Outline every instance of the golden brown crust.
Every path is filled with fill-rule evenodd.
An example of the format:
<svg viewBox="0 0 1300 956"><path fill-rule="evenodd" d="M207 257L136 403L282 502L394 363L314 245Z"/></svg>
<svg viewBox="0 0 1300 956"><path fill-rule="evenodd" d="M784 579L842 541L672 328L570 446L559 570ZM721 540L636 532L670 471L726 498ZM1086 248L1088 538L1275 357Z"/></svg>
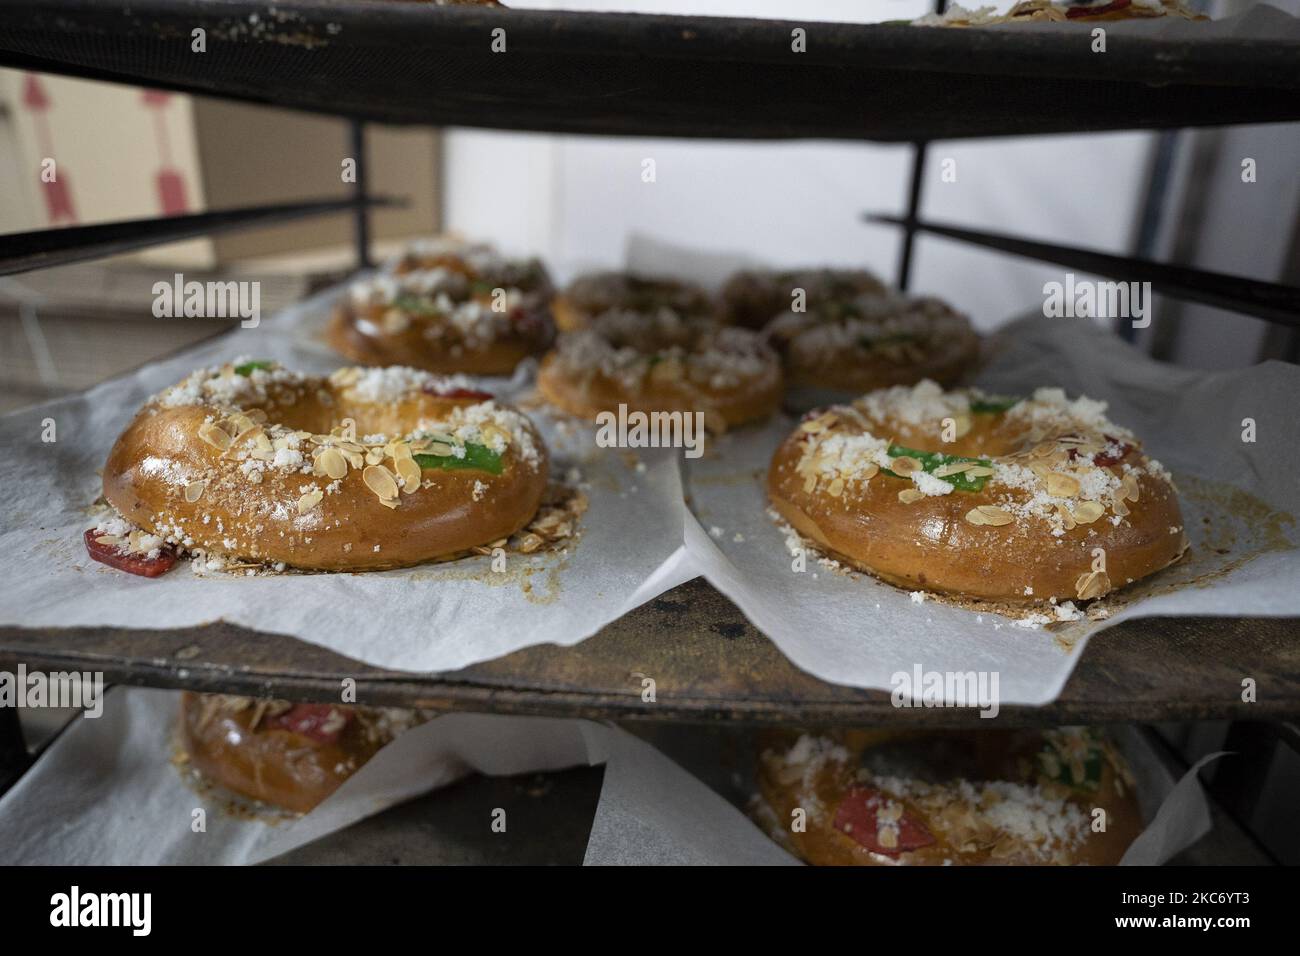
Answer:
<svg viewBox="0 0 1300 956"><path fill-rule="evenodd" d="M1018 413L964 414L957 407L968 400L965 393L940 394L932 382L916 387L875 394L902 401L921 391L940 403L931 414L952 418L954 428L966 428L953 442L942 442L943 418L909 422L890 413L890 400L836 407L798 427L775 452L768 474L768 497L781 518L816 545L897 586L1003 603L1022 604L1093 599L1149 575L1176 561L1187 547L1176 491L1164 470L1141 453L1131 435L1115 443L1082 427L1068 427L1069 414L1047 426L1032 421L1031 401ZM988 461L990 474L980 490L943 490L929 476L895 477L917 459L889 454L890 446ZM1112 461L1104 448L1125 453ZM1106 422L1102 430L1128 434Z"/></svg>
<svg viewBox="0 0 1300 956"><path fill-rule="evenodd" d="M202 777L238 795L297 813L309 813L388 743L398 730L384 713L359 708L293 704L283 701L267 701L185 692L181 699L180 739L189 763ZM316 736L294 728L310 725Z"/></svg>
<svg viewBox="0 0 1300 956"><path fill-rule="evenodd" d="M538 376L538 390L549 403L580 417L593 420L602 412L616 412L621 404L630 412L703 412L707 426L715 432L769 416L780 404L782 379L776 356L754 332L721 327L708 320L685 320L670 312L647 316L634 313L607 313L586 330L562 335L557 348L543 360Z"/></svg>
<svg viewBox="0 0 1300 956"><path fill-rule="evenodd" d="M653 313L664 307L687 317L712 316L715 306L707 291L695 284L675 279L639 276L624 272L599 272L580 276L572 281L552 302L552 311L557 327L564 332L585 328L596 318L612 310Z"/></svg>
<svg viewBox="0 0 1300 956"><path fill-rule="evenodd" d="M768 734L759 767L762 819L775 839L813 865L1115 865L1143 827L1130 773L1112 744L1096 733L1071 729L1062 731L985 730L966 732L900 731L850 731L800 737L791 731ZM1095 809L1105 810L1106 831L1093 831Z"/></svg>
<svg viewBox="0 0 1300 956"><path fill-rule="evenodd" d="M277 370L252 373L267 380L258 386L236 382L229 367L199 373L146 405L114 444L103 472L104 497L130 522L189 550L313 570L360 570L399 567L454 554L509 536L532 519L547 485L546 452L532 424L516 412L478 397L455 398L421 391L422 374L411 370L342 370L330 379L313 379ZM420 468L398 462L428 448L428 439L403 440L423 428L454 428L500 447L500 474L478 469ZM370 399L361 386L386 374L412 384L399 395ZM215 399L210 387L229 388L231 383L254 392L233 403ZM347 418L356 422L352 441L336 427Z"/></svg>

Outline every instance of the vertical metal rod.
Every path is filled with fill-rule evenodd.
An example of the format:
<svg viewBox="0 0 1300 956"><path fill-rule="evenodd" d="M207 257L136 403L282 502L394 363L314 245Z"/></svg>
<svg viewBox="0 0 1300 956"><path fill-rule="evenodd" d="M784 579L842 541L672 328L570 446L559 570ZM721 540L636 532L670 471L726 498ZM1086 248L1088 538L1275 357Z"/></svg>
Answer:
<svg viewBox="0 0 1300 956"><path fill-rule="evenodd" d="M1134 258L1159 259L1157 247L1165 207L1168 201L1171 178L1178 141L1178 130L1158 133L1142 204L1133 249ZM1129 323L1119 322L1118 327L1119 336L1126 341L1133 342L1137 337L1137 330Z"/></svg>
<svg viewBox="0 0 1300 956"><path fill-rule="evenodd" d="M916 223L919 217L924 170L928 145L928 141L920 140L913 143L913 159L909 189L908 205L905 217L904 232L900 253L897 278L897 286L900 291L906 291L909 286L916 232ZM934 0L934 14L942 16L947 8L947 0Z"/></svg>
<svg viewBox="0 0 1300 956"><path fill-rule="evenodd" d="M910 180L908 205L905 217L903 240L901 245L897 279L897 286L900 291L906 291L909 285L916 231L916 223L919 217L923 176L928 144L924 141L919 141L913 144L913 161Z"/></svg>
<svg viewBox="0 0 1300 956"><path fill-rule="evenodd" d="M364 204L369 195L368 187L367 168L365 157L365 125L363 121L353 120L350 125L351 147L356 166L354 189L358 202L354 212L354 240L357 268L366 269L371 267L370 250L370 233L369 210Z"/></svg>

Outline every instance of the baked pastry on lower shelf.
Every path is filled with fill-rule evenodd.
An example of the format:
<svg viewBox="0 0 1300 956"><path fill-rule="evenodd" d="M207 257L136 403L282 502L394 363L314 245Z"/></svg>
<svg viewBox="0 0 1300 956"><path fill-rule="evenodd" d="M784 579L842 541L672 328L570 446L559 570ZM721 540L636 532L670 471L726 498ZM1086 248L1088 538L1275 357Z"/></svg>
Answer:
<svg viewBox="0 0 1300 956"><path fill-rule="evenodd" d="M1074 610L1063 603L1096 599L1178 561L1187 546L1177 492L1167 469L1143 453L1137 436L1105 418L1106 403L1081 397L1070 401L1061 389L1044 388L1025 398L991 396L974 389L944 392L934 381L872 392L853 402L810 413L775 452L767 480L772 507L796 532L832 554L897 586L1013 605L1044 604L1055 616Z"/></svg>
<svg viewBox="0 0 1300 956"><path fill-rule="evenodd" d="M1055 730L901 731L845 731L823 734L769 734L759 762L759 796L754 815L772 837L805 861L817 865L1052 865L1117 863L1143 827L1132 775L1117 749L1101 733L1080 727Z"/></svg>
<svg viewBox="0 0 1300 956"><path fill-rule="evenodd" d="M205 780L243 797L296 813L306 813L315 808L400 733L424 720L417 711L388 708L369 708L185 692L181 701L179 734L183 760Z"/></svg>

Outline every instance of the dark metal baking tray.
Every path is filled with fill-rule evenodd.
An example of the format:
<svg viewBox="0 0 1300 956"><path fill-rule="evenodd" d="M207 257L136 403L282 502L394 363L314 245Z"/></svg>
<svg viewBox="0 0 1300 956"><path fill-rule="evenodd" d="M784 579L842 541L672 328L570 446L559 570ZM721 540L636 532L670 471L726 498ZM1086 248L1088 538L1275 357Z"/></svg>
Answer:
<svg viewBox="0 0 1300 956"><path fill-rule="evenodd" d="M301 699L337 700L342 679L355 678L360 701L453 710L602 718L710 722L857 724L900 721L922 725L955 725L980 720L972 710L896 709L887 694L825 683L799 670L722 595L699 579L660 596L572 648L535 646L451 673L420 675L375 669L287 636L261 633L223 623L183 630L0 628L0 668L25 663L28 669L102 671L110 682ZM1280 719L1300 715L1300 620L1272 618L1152 618L1120 624L1093 638L1059 699L1044 707L1003 706L997 720L1003 726L1195 719ZM1242 678L1253 677L1259 690L1256 704L1241 701ZM656 682L656 702L642 701L642 677Z"/></svg>
<svg viewBox="0 0 1300 956"><path fill-rule="evenodd" d="M1300 119L1300 44L1290 40L1166 39L1114 35L1104 56L1091 52L1090 30L944 29L729 18L436 7L419 3L213 0L0 0L0 64L229 97L379 121L580 133L737 138L828 138L890 141L1137 128L1163 128ZM791 30L807 29L807 52L791 52ZM206 30L206 53L191 50L192 30ZM506 52L492 52L493 29L505 29Z"/></svg>

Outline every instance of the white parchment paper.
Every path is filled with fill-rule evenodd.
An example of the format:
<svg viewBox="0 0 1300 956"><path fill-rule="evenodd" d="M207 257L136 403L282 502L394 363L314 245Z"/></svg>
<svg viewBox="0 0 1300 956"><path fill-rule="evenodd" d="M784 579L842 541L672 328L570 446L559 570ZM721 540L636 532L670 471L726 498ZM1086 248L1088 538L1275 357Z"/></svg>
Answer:
<svg viewBox="0 0 1300 956"><path fill-rule="evenodd" d="M100 719L77 719L0 801L0 864L124 865L129 864L244 864L265 861L472 772L498 776L604 764L606 771L585 856L585 864L757 865L795 863L734 806L646 742L614 726L578 720L458 714L437 718L396 738L313 812L299 818L271 823L224 812L221 799L193 788L170 761L179 693L155 689L117 688L109 693ZM1210 830L1210 808L1193 770L1176 782L1135 731L1121 728L1116 739L1137 775L1142 814L1148 826L1126 854L1123 863L1161 864ZM195 832L196 810L204 810L204 831Z"/></svg>
<svg viewBox="0 0 1300 956"><path fill-rule="evenodd" d="M197 367L247 353L325 372L340 363L318 339L336 289L247 330L74 397L0 418L0 484L7 496L0 536L0 625L184 627L220 619L309 640L368 663L411 671L450 670L538 643L572 645L662 591L703 573L798 665L826 681L887 690L899 671L994 672L1001 703L1045 703L1057 696L1092 632L1129 617L1152 615L1300 615L1300 559L1294 515L1300 511L1300 429L1291 411L1300 397L1300 369L1277 362L1229 374L1183 370L1155 363L1083 319L1028 318L1004 330L980 382L994 391L1024 394L1046 384L1109 401L1111 418L1135 431L1179 481L1192 551L1180 564L1109 599L1111 618L1031 630L1011 620L914 598L865 575L831 572L814 562L795 574L784 536L767 515L762 481L772 452L794 423L788 418L736 431L710 444L706 458L687 463L685 484L694 516L685 508L678 460L672 452L643 450L633 455L594 447L591 429L531 408L553 456L556 475L578 466L591 503L579 541L564 554L511 556L507 573L493 574L484 558L382 573L237 577L195 575L185 566L156 581L135 578L89 561L80 541L108 446L146 397ZM505 398L528 394L527 368L490 386ZM631 267L653 272L664 254L661 244L641 243ZM1256 442L1241 441L1245 419L1255 421ZM42 443L42 428L52 419L59 441Z"/></svg>
<svg viewBox="0 0 1300 956"><path fill-rule="evenodd" d="M222 799L193 789L169 759L180 694L173 691L120 687L108 693L102 718L77 720L0 801L0 864L246 864L268 860L420 794L445 786L473 771L494 776L606 764L606 773L587 851L588 863L757 864L794 862L737 809L647 743L613 726L585 721L464 714L443 716L406 732L381 751L317 808L303 817L271 823L224 812ZM193 824L196 810L204 810L206 831L196 833Z"/></svg>
<svg viewBox="0 0 1300 956"><path fill-rule="evenodd" d="M118 572L87 558L81 533L94 523L87 508L100 495L100 470L114 439L148 397L197 368L245 355L277 360L302 371L327 372L345 363L316 341L312 333L327 314L336 290L313 298L279 316L81 394L0 417L0 488L5 489L0 530L0 625L178 628L224 620L266 632L289 634L370 664L409 671L452 670L539 643L574 644L658 593L695 574L684 570L680 473L672 452L650 449L630 457L596 448L590 430L532 411L552 456L553 479L576 467L589 502L578 539L562 553L508 554L505 572L493 572L487 556L387 572L239 576L220 573L194 574L187 563L154 580ZM508 400L528 381L525 369L512 381L490 379L487 385ZM49 422L55 426L56 442L41 440Z"/></svg>
<svg viewBox="0 0 1300 956"><path fill-rule="evenodd" d="M699 526L687 526L687 546L701 571L800 667L829 682L890 690L894 673L996 671L1001 703L1043 704L1057 697L1092 633L1129 618L1157 615L1295 616L1300 613L1300 539L1293 516L1300 513L1300 428L1294 411L1300 402L1300 368L1273 361L1242 371L1212 373L1175 368L1152 361L1086 319L1048 319L1039 315L1023 319L1003 329L979 383L996 393L1029 395L1035 387L1054 386L1110 402L1109 418L1136 431L1147 451L1174 472L1192 550L1179 564L1106 600L1114 611L1110 619L1028 629L1005 617L922 600L863 574L829 570L811 558L800 574L782 532L766 513L765 476L772 453L796 423L788 417L724 436L703 459L687 463L686 486ZM1242 441L1244 419L1255 421L1256 442Z"/></svg>

